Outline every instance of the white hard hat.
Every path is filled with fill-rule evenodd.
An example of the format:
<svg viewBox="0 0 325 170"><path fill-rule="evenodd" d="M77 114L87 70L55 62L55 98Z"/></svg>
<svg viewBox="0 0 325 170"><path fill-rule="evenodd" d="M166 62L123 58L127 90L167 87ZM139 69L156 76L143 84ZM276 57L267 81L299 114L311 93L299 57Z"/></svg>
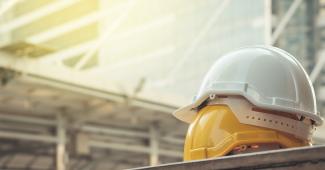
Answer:
<svg viewBox="0 0 325 170"><path fill-rule="evenodd" d="M256 46L243 48L225 55L219 59L217 61L208 72L199 90L197 97L193 103L177 110L173 113L176 118L189 123L193 121L196 116L197 111L200 105L206 101L210 95L239 95L244 97L254 105L259 108L290 113L298 116L302 116L310 119L314 121L316 125L322 125L322 118L317 114L316 100L314 90L311 81L300 63L290 54L278 48L267 46Z"/></svg>

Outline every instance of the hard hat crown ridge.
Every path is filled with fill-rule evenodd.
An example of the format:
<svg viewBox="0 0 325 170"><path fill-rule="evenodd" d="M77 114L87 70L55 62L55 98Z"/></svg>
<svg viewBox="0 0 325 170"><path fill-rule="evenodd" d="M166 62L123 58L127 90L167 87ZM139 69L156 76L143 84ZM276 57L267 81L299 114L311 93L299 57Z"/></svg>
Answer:
<svg viewBox="0 0 325 170"><path fill-rule="evenodd" d="M316 100L313 87L306 72L298 61L290 54L278 48L269 46L254 46L240 49L236 51L227 54L218 59L211 68L205 77L194 102L190 105L176 111L174 114L177 118L186 122L193 122L195 115L195 109L205 101L210 94L223 95L239 95L244 97L254 105L260 108L277 111L285 112L308 118L312 120L318 125L322 124L322 120L317 114Z"/></svg>

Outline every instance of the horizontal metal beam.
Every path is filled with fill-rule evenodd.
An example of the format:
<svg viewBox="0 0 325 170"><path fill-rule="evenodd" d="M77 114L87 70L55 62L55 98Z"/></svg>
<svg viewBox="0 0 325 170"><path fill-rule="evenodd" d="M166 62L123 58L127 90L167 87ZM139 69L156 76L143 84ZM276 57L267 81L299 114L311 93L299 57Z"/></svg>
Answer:
<svg viewBox="0 0 325 170"><path fill-rule="evenodd" d="M111 87L103 86L103 84L95 84L96 80L94 76L86 75L82 73L77 73L66 69L61 67L50 65L42 64L41 62L33 60L24 61L15 59L12 55L4 52L0 52L0 65L6 68L12 69L18 72L24 72L23 76L18 78L22 80L46 85L61 89L104 99L109 100L114 102L125 103L127 96L119 91L116 87ZM133 98L129 106L134 106L149 109L155 111L159 111L163 113L170 113L174 111L177 107L167 104L152 101L147 99Z"/></svg>
<svg viewBox="0 0 325 170"><path fill-rule="evenodd" d="M83 125L77 128L79 129L79 130L90 133L104 134L109 136L112 135L129 137L142 138L149 139L149 133L145 131L128 130L120 128L115 128L102 126L94 125ZM51 126L56 126L57 124L54 120L50 120L50 119L27 116L14 115L9 113L1 114L1 110L0 113L0 120L10 121L20 123L34 124L38 125ZM160 138L160 140L165 142L177 145L183 145L184 141L185 140L174 137L168 136L164 136Z"/></svg>
<svg viewBox="0 0 325 170"><path fill-rule="evenodd" d="M115 129L111 128L107 128L100 126L93 126L85 125L80 128L82 131L94 133L100 133L110 135L118 135L130 137L148 138L149 138L149 134L145 132L143 132L132 130L134 131L129 130Z"/></svg>
<svg viewBox="0 0 325 170"><path fill-rule="evenodd" d="M43 135L28 134L26 133L16 132L0 131L0 138L14 139L23 140L36 141L40 142L57 143L57 138L53 136Z"/></svg>
<svg viewBox="0 0 325 170"><path fill-rule="evenodd" d="M161 140L166 142L174 144L183 145L184 143L184 139L180 139L175 137L167 136L163 137L162 136Z"/></svg>
<svg viewBox="0 0 325 170"><path fill-rule="evenodd" d="M0 103L0 113L9 114L16 114L21 115L25 114L40 115L54 115L58 112L60 112L60 109L52 109L46 108L43 106L31 107L27 107L17 104L13 104L11 105L7 104L4 102L5 103Z"/></svg>
<svg viewBox="0 0 325 170"><path fill-rule="evenodd" d="M112 93L101 90L93 89L95 88L90 88L83 86L66 82L60 82L60 81L38 76L36 76L32 74L29 74L25 73L23 79L28 79L35 82L52 86L58 88L66 90L96 97L113 101L113 102L124 103L126 98L125 95ZM129 105L133 106L140 107L152 110L160 111L163 113L171 113L178 108L176 107L162 104L145 100L142 100L137 98L133 98Z"/></svg>
<svg viewBox="0 0 325 170"><path fill-rule="evenodd" d="M135 152L144 153L150 153L150 149L149 147L141 146L132 145L128 144L129 145L118 143L114 143L98 141L90 141L89 145L92 147L98 148L102 148L118 150L125 151Z"/></svg>
<svg viewBox="0 0 325 170"><path fill-rule="evenodd" d="M95 126L85 125L80 128L81 131L109 135L123 136L130 137L149 138L149 134L145 132L133 131L118 129L107 128L100 126ZM100 141L96 141L90 140L89 147L103 148L117 150L135 152L150 154L151 151L149 146L144 146L127 144L106 142ZM0 131L0 138L33 141L51 143L58 143L58 138L54 136L44 135L38 135L20 132ZM23 123L32 123L42 125L51 126L55 126L57 122L48 120L41 118L33 118L24 116L4 115L0 115L0 120L6 120ZM182 152L178 151L163 149L159 148L159 155L171 157L175 157L182 158ZM169 140L170 143L176 142L165 137L164 140Z"/></svg>
<svg viewBox="0 0 325 170"><path fill-rule="evenodd" d="M37 96L33 94L23 91L16 90L12 90L8 91L5 90L1 91L0 98L4 98L9 100L8 102L13 101L19 101L23 102L28 103L28 106L24 108L33 108L35 103L43 108L47 109L45 113L44 114L48 112L48 110L55 110L56 112L60 110L59 108L63 108L64 107L69 106L70 110L78 110L83 107L84 107L84 104L79 102L79 103L70 102L68 103L65 99L65 101L60 98L54 101L53 99L49 97ZM19 109L15 108L12 110L16 111ZM5 99L2 104L7 102ZM53 97L57 94L53 93ZM0 109L1 111L3 108Z"/></svg>
<svg viewBox="0 0 325 170"><path fill-rule="evenodd" d="M150 148L145 146L138 146L134 145L117 143L113 143L97 141L90 141L89 145L92 147L99 148L109 149L116 150L132 152L137 152L141 153L150 154ZM181 158L183 154L182 152L172 151L159 148L159 154L163 156Z"/></svg>
<svg viewBox="0 0 325 170"><path fill-rule="evenodd" d="M82 125L84 126L80 127L80 130L87 132L103 134L110 135L124 136L131 137L142 138L149 139L150 136L148 132L139 131L133 130L129 130L113 128L108 128L100 126L88 125ZM175 145L183 145L184 143L184 139L168 136L163 136L159 138L159 140Z"/></svg>
<svg viewBox="0 0 325 170"><path fill-rule="evenodd" d="M87 132L94 133L99 133L109 135L119 135L131 137L148 138L149 138L149 134L145 132L126 130L119 129L117 128L113 128L101 126L97 126L91 125L93 126L88 125L84 125L80 127L80 130ZM22 116L5 114L0 114L0 120L4 120L22 123L28 123L40 125L51 126L55 126L58 124L53 120L49 120L49 119L26 116Z"/></svg>
<svg viewBox="0 0 325 170"><path fill-rule="evenodd" d="M153 167L135 168L138 170L186 170L209 169L273 169L293 169L297 170L304 169L324 169L325 165L325 146L306 147L290 149L286 149L271 151L260 152L238 155L232 156L228 156L212 159L196 161L175 163L163 165Z"/></svg>
<svg viewBox="0 0 325 170"><path fill-rule="evenodd" d="M162 149L160 148L159 150L159 154L163 156L166 156L179 158L183 158L183 152L181 151L170 150Z"/></svg>
<svg viewBox="0 0 325 170"><path fill-rule="evenodd" d="M33 117L33 118L25 116L12 115L5 114L0 114L0 120L12 121L21 123L25 123L41 125L50 126L54 126L57 124L53 121L48 119L40 118ZM1 110L0 112L1 113Z"/></svg>

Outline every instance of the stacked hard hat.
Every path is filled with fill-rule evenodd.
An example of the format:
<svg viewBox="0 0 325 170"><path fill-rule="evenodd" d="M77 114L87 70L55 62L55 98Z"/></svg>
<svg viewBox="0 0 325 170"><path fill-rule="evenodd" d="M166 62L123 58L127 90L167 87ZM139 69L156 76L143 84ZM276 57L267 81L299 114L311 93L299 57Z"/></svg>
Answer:
<svg viewBox="0 0 325 170"><path fill-rule="evenodd" d="M254 147L263 146L266 144L276 144L281 148L311 145L311 137L315 129L315 126L322 125L322 120L317 112L316 101L313 86L301 64L290 54L278 48L269 46L255 46L240 49L230 53L218 59L209 71L206 76L193 103L175 111L174 116L181 120L190 124L185 143L184 152L184 160L200 159L226 155L232 152L237 148L243 146Z"/></svg>

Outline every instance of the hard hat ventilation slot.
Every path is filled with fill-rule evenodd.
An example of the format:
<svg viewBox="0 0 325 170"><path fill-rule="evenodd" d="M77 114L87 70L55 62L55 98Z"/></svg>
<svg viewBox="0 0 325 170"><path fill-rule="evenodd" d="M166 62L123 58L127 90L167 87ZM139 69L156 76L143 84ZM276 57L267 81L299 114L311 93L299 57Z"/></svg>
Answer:
<svg viewBox="0 0 325 170"><path fill-rule="evenodd" d="M284 122L280 122L276 120L270 119L263 118L265 119L263 119L260 117L251 116L247 115L246 118L247 119L262 121L263 121L273 126L272 124L279 124L277 123L282 124L280 125L286 128L290 128L294 129L295 127L295 126L289 123Z"/></svg>
<svg viewBox="0 0 325 170"><path fill-rule="evenodd" d="M219 98L219 96L215 96L214 95L215 99L211 101L212 100L207 99L209 105L219 105L221 104L228 105L238 119L240 123L262 127L268 128L280 131L291 134L299 138L306 140L310 140L314 129L313 125L310 123L312 120L308 118L301 121L301 117L299 117L295 114L285 112L270 110L262 109L258 108L248 101L236 96L228 96L228 98Z"/></svg>
<svg viewBox="0 0 325 170"><path fill-rule="evenodd" d="M271 114L279 116L281 116L296 120L299 120L299 118L294 114L289 113L285 112L283 112L271 110L262 109L257 107L252 107L251 111L252 109L252 111L264 113Z"/></svg>

